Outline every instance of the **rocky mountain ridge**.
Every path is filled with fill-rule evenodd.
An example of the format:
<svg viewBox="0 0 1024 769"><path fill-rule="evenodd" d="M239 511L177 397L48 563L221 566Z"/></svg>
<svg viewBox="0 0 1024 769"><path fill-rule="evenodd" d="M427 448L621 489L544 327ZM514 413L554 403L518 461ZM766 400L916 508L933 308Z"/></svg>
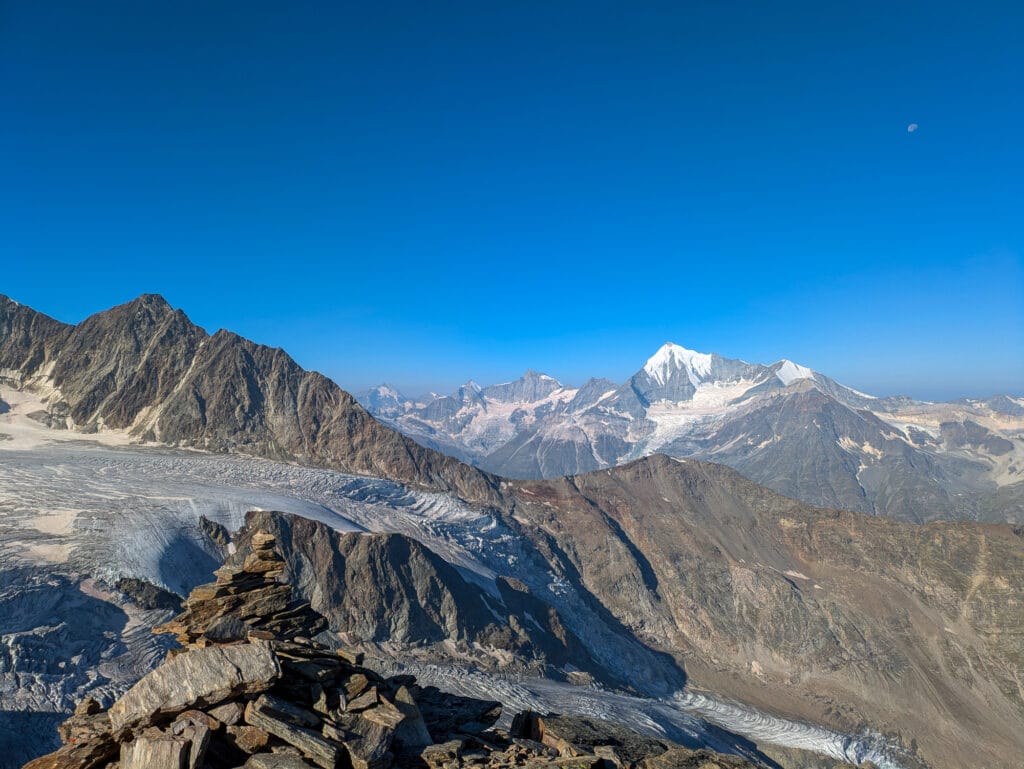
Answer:
<svg viewBox="0 0 1024 769"><path fill-rule="evenodd" d="M525 584L509 574L495 577L493 593L472 581L417 540L398 534L341 533L311 519L261 511L247 513L245 530L236 543L240 555L248 551L250 539L246 532L257 530L273 534L284 557L286 575L296 588L328 622L328 627L357 647L364 643L369 651L381 646L398 650L397 656L435 661L446 658L471 662L477 666L513 670L585 682L597 679L612 685L626 686L622 673L597 662L553 606L533 596ZM502 663L492 663L476 650L501 650ZM565 669L576 671L567 676Z"/></svg>
<svg viewBox="0 0 1024 769"><path fill-rule="evenodd" d="M530 370L516 381L491 387L464 386L451 395L410 399L389 385L359 395L373 415L419 441L506 478L551 478L609 467L656 452L720 462L773 489L810 504L837 507L916 521L962 518L1024 522L1024 509L1015 501L1024 487L1024 397L1005 396L944 404L868 396L787 359L766 366L697 352L669 343L661 348L624 384L594 378L577 389Z"/></svg>
<svg viewBox="0 0 1024 769"><path fill-rule="evenodd" d="M44 395L46 409L37 417L53 427L83 431L122 430L136 439L214 451L232 451L396 479L479 500L493 499L493 478L426 448L375 421L351 396L321 374L303 370L282 350L259 345L223 329L211 336L159 296L149 294L69 326L0 295L0 382Z"/></svg>
<svg viewBox="0 0 1024 769"><path fill-rule="evenodd" d="M470 382L453 395L414 404L391 388L363 398L382 420L415 439L388 430L332 381L298 366L284 351L259 345L222 329L211 336L157 295L146 295L70 327L0 295L0 383L38 393L45 401L37 417L51 427L90 431L121 431L139 441L248 454L400 480L486 504L503 504L495 476L465 465L465 461L509 477L551 477L606 467L654 452L721 462L778 491L811 504L840 507L917 521L960 518L1017 521L1024 519L1024 417L1016 413L1024 399L1005 397L949 405L871 398L787 360L765 367L667 344L624 385L594 379L579 388L566 387L546 375L531 371L515 382L482 388Z"/></svg>

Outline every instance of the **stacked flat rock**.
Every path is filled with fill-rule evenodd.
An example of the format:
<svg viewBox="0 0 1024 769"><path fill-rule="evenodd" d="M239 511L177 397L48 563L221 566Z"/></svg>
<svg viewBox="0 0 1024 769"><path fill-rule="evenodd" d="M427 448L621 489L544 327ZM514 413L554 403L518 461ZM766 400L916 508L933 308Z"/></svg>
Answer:
<svg viewBox="0 0 1024 769"><path fill-rule="evenodd" d="M250 540L252 551L240 565L225 565L215 571L216 581L212 584L197 587L185 601L183 613L158 628L153 632L175 633L182 646L204 646L208 644L244 640L255 630L268 633L267 637L312 637L328 627L326 621L305 602L292 601L292 585L278 581L285 571L285 562L275 550L276 538L263 532L256 532Z"/></svg>
<svg viewBox="0 0 1024 769"><path fill-rule="evenodd" d="M261 531L251 536L252 551L240 567L219 569L215 583L194 589L181 614L155 631L175 633L183 645L104 711L96 700L86 699L59 729L63 747L31 762L24 769L389 769L393 767L460 769L464 767L527 767L531 769L676 769L756 766L743 760L703 751L693 752L667 742L641 737L603 722L519 713L510 731L494 728L502 710L499 703L461 697L418 686L410 675L385 678L362 665L360 655L310 640L324 627L324 619L305 603L292 602L291 587L277 581L285 569L272 536Z"/></svg>

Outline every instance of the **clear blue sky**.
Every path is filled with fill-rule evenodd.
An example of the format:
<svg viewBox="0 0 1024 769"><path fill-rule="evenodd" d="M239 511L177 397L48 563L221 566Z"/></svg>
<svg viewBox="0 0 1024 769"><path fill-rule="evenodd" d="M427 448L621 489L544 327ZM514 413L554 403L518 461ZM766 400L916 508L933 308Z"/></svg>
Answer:
<svg viewBox="0 0 1024 769"><path fill-rule="evenodd" d="M0 291L68 322L144 292L160 292L210 331L223 326L286 350L352 390L387 379L413 392L513 378L529 365L575 384L593 374L623 380L665 340L758 362L790 357L864 390L936 398L1024 389L1024 2L468 2L464 3L50 2L0 0Z"/></svg>

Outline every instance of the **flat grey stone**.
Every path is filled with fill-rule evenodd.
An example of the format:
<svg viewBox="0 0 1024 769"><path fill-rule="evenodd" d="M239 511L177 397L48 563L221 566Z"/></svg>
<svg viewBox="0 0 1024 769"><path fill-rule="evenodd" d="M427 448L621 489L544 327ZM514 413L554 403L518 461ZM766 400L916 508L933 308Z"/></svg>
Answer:
<svg viewBox="0 0 1024 769"><path fill-rule="evenodd" d="M215 705L233 696L259 693L269 688L280 676L280 666L269 645L259 642L234 646L194 649L168 659L159 667L144 677L115 703L108 713L115 733L127 727L134 728L151 724L161 716L173 715L191 708Z"/></svg>
<svg viewBox="0 0 1024 769"><path fill-rule="evenodd" d="M296 756L277 753L279 754L257 754L250 757L244 765L244 769L309 769L312 765L303 759Z"/></svg>
<svg viewBox="0 0 1024 769"><path fill-rule="evenodd" d="M270 706L266 696L262 696L257 700L250 703L246 710L245 718L247 723L272 735L298 749L311 760L325 769L334 769L344 755L344 749L337 745L328 741L319 733L307 728L296 725L275 712Z"/></svg>
<svg viewBox="0 0 1024 769"><path fill-rule="evenodd" d="M120 769L190 769L189 759L192 742L188 738L164 733L153 735L143 734L138 736L131 742L122 744L120 755Z"/></svg>

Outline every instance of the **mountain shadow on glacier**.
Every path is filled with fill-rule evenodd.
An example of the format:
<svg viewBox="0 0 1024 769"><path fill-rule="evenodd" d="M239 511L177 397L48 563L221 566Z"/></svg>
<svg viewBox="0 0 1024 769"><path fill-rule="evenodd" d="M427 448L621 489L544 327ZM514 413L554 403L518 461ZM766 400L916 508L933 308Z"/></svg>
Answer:
<svg viewBox="0 0 1024 769"><path fill-rule="evenodd" d="M158 569L161 582L180 595L186 595L195 587L212 579L213 572L221 565L220 561L193 538L179 530L161 554Z"/></svg>
<svg viewBox="0 0 1024 769"><path fill-rule="evenodd" d="M57 749L61 745L56 727L67 719L67 713L35 712L0 710L0 744L5 747L0 759L0 769L17 769L41 753Z"/></svg>

